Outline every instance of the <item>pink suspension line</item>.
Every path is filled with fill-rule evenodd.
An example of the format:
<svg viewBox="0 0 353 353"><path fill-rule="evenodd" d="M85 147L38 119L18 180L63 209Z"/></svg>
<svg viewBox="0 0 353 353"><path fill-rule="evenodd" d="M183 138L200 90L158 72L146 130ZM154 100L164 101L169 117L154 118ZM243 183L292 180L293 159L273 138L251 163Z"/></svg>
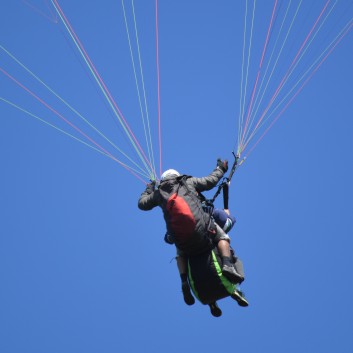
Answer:
<svg viewBox="0 0 353 353"><path fill-rule="evenodd" d="M243 133L241 139L240 143L241 147L242 147L249 123L251 111L259 79L266 51L270 36L271 30L273 24L275 13L277 6L278 0L276 0L273 7L272 14L268 29L267 34L265 41L263 50L262 55L259 66L256 79L252 93L250 103L248 109L247 116Z"/></svg>
<svg viewBox="0 0 353 353"><path fill-rule="evenodd" d="M89 63L91 67L111 102L114 106L128 131L138 147L144 158L146 162L153 172L153 168L151 163L146 156L143 150L124 117L115 101L95 67L93 63L88 55L79 39L65 15L63 11L57 1L58 0L53 0L56 5L66 24L69 28L72 34L77 42L85 57Z"/></svg>
<svg viewBox="0 0 353 353"><path fill-rule="evenodd" d="M251 148L247 154L246 159L272 127L275 123L290 105L297 96L312 78L321 66L332 53L333 51L342 40L349 32L353 27L353 22L336 41L332 47L328 52L318 64L308 77L298 89L296 92L281 111L278 114L275 118L260 137L256 142ZM246 148L246 147L249 142L250 141L248 141L244 148Z"/></svg>
<svg viewBox="0 0 353 353"><path fill-rule="evenodd" d="M275 91L275 92L270 100L269 104L267 106L259 119L254 129L255 131L260 124L273 103L274 101L277 97L279 92L283 87L285 83L286 79L287 79L291 72L290 71L297 61L300 54L304 48L306 44L310 38L313 32L321 18L331 0L328 0L314 24L304 41L301 46L292 62L289 67L286 73L282 79L279 85Z"/></svg>
<svg viewBox="0 0 353 353"><path fill-rule="evenodd" d="M161 126L161 110L160 89L160 75L159 54L159 29L158 4L158 0L156 0L156 60L157 74L158 96L158 134L159 138L160 164L160 175L162 175L162 145Z"/></svg>
<svg viewBox="0 0 353 353"><path fill-rule="evenodd" d="M135 176L143 182L145 183L145 181L127 166L123 163L114 157L110 152L105 149L86 134L80 129L68 120L57 111L39 97L29 89L4 70L4 69L0 67L0 71L4 74L10 79L23 89L48 109L56 115L62 120L83 136L87 139L105 154L113 160L118 163Z"/></svg>
<svg viewBox="0 0 353 353"><path fill-rule="evenodd" d="M25 0L22 0L22 2L40 15L50 21L56 24L58 23L58 19L57 18L50 7L47 0L45 0L46 6L47 7L49 11L51 16L48 16L45 12L41 10L30 2Z"/></svg>

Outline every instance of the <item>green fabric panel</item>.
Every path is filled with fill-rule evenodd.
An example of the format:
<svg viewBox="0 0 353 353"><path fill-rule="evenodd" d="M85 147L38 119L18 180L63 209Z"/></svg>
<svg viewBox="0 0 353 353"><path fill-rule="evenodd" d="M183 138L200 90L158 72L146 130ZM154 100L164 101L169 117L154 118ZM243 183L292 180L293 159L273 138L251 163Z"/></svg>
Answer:
<svg viewBox="0 0 353 353"><path fill-rule="evenodd" d="M193 292L197 299L201 302L201 301L198 294L197 290L196 290L194 282L191 274L191 270L189 260L188 262L188 276L191 288Z"/></svg>
<svg viewBox="0 0 353 353"><path fill-rule="evenodd" d="M217 273L220 278L223 285L228 293L231 294L235 291L236 287L236 285L231 283L224 275L223 277L222 271L220 267L215 254L213 250L212 252L212 256L213 260Z"/></svg>

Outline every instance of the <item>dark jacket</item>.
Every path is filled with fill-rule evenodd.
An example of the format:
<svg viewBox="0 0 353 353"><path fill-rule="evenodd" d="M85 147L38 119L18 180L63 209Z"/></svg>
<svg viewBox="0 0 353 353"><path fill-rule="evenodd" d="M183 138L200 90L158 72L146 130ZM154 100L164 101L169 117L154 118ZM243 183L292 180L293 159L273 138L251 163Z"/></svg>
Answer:
<svg viewBox="0 0 353 353"><path fill-rule="evenodd" d="M197 193L210 190L215 187L224 174L221 169L217 168L207 177L197 178L183 175L178 177L171 177L161 182L158 188L152 192L148 188L142 193L138 202L138 207L142 210L150 210L157 206L161 207L162 209L167 228L167 232L173 236L177 247L188 255L195 255L205 251L210 248L210 242L207 229L209 222L209 215L203 209Z"/></svg>

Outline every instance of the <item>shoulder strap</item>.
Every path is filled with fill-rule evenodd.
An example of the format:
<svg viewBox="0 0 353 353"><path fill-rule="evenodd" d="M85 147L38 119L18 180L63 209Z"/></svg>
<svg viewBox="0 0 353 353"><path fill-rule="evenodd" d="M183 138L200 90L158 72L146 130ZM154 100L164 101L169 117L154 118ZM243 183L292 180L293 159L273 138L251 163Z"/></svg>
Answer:
<svg viewBox="0 0 353 353"><path fill-rule="evenodd" d="M184 175L180 177L180 184L184 186L187 190L190 194L191 192L191 191L188 186L186 182L187 179L191 177L192 176Z"/></svg>

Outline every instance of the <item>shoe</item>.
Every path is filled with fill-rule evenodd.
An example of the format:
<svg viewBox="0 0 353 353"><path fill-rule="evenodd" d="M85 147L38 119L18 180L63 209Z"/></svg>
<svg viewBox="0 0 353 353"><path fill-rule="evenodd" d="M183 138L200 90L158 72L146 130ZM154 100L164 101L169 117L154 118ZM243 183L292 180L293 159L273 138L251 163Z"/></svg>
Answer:
<svg viewBox="0 0 353 353"><path fill-rule="evenodd" d="M192 294L188 283L187 282L183 282L182 285L182 291L184 299L184 302L188 305L193 305L195 302L195 300Z"/></svg>
<svg viewBox="0 0 353 353"><path fill-rule="evenodd" d="M245 279L235 270L236 269L232 266L223 265L222 269L222 273L227 279L233 283L239 283L243 281Z"/></svg>
<svg viewBox="0 0 353 353"><path fill-rule="evenodd" d="M209 304L210 310L211 310L211 314L215 317L220 317L222 315L222 311L221 310L218 306L216 302Z"/></svg>
<svg viewBox="0 0 353 353"><path fill-rule="evenodd" d="M235 289L235 290L231 295L232 299L236 300L239 305L239 306L246 307L249 305L249 304L245 297L243 292L237 289Z"/></svg>

